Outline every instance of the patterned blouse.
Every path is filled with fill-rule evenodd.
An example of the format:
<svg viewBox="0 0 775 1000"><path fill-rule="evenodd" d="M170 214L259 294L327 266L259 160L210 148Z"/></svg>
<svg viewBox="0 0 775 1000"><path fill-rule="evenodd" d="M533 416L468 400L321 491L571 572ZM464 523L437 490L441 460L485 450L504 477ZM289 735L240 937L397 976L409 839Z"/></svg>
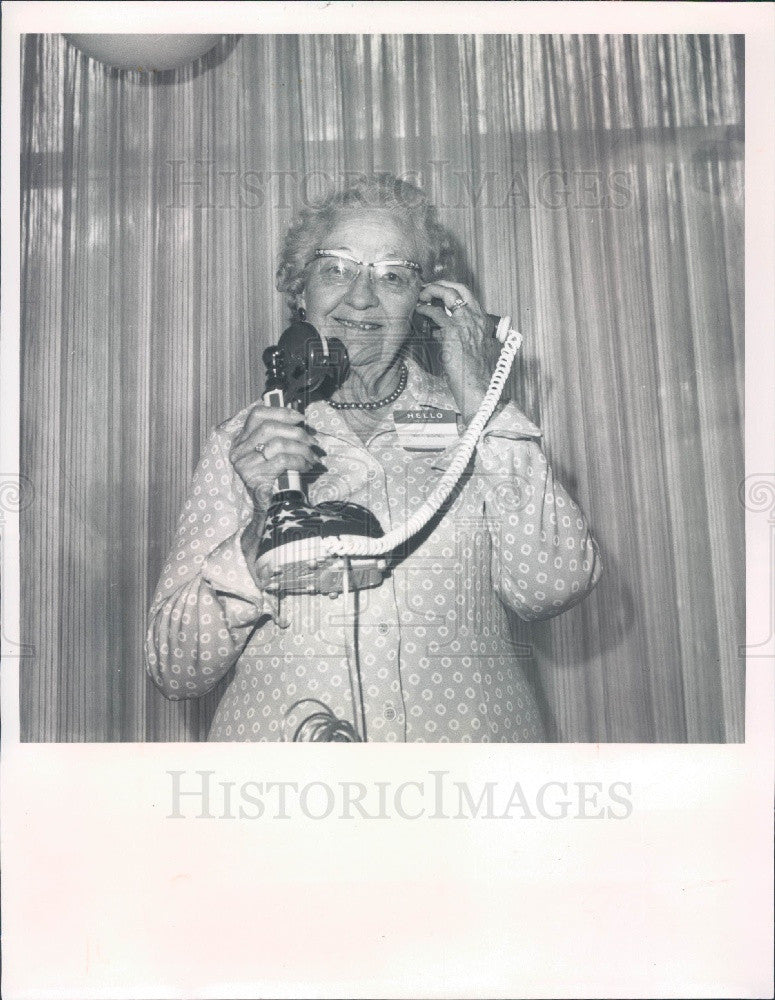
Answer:
<svg viewBox="0 0 775 1000"><path fill-rule="evenodd" d="M600 558L581 511L554 477L538 444L541 432L510 402L491 418L469 467L439 516L404 548L393 568L378 587L357 591L356 625L345 618L345 596L273 596L257 589L243 556L239 536L252 516L252 500L229 459L229 449L252 407L246 408L214 430L203 451L150 612L146 644L147 671L170 700L202 696L232 672L208 735L214 741L289 741L311 710L304 698L323 703L339 718L354 722L353 645L355 640L366 737L369 741L428 742L501 742L542 741L544 732L535 699L521 669L509 626L507 607L527 622L554 616L578 602L594 587L601 573ZM409 385L364 444L326 401L310 404L305 415L325 453L326 472L308 486L311 503L348 499L373 511L385 532L407 520L433 488L450 461L454 445L437 452L405 450L396 432L392 410L425 407L457 409L446 383L408 360Z"/></svg>

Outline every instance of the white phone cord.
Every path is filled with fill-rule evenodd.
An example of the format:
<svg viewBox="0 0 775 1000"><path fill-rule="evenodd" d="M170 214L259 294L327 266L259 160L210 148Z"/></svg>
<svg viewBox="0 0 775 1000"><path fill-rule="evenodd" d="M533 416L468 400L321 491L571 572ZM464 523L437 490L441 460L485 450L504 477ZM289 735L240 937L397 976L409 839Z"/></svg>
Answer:
<svg viewBox="0 0 775 1000"><path fill-rule="evenodd" d="M523 339L518 331L510 330L510 317L502 317L495 334L503 346L490 384L480 407L458 445L452 463L432 493L414 515L404 524L380 539L358 539L350 536L347 545L338 537L321 540L327 554L343 557L343 591L345 602L345 656L347 660L353 709L354 729L360 741L367 742L366 723L363 709L361 672L358 652L356 610L349 578L351 570L349 557L381 555L393 550L422 529L444 503L468 464L478 441L499 400L517 352ZM348 628L348 621L352 621L352 634Z"/></svg>
<svg viewBox="0 0 775 1000"><path fill-rule="evenodd" d="M345 556L343 571L343 590L345 623L344 627L345 655L347 661L353 710L353 719L354 729L361 742L367 742L366 724L363 706L363 700L362 681L358 651L357 622L357 596L350 586L350 574L351 570L349 558ZM348 624L352 624L352 632L348 628Z"/></svg>
<svg viewBox="0 0 775 1000"><path fill-rule="evenodd" d="M350 536L345 540L338 536L321 540L325 553L336 556L380 556L392 551L421 530L439 510L460 478L468 464L478 441L501 396L515 357L523 341L522 333L509 329L511 317L501 317L496 335L503 345L490 384L478 411L460 440L451 464L434 490L407 522L378 539Z"/></svg>

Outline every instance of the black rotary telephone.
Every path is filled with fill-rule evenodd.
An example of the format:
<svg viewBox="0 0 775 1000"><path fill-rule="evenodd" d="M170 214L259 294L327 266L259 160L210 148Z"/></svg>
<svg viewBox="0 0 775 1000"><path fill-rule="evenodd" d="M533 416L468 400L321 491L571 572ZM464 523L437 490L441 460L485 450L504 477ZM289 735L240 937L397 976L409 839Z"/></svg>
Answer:
<svg viewBox="0 0 775 1000"><path fill-rule="evenodd" d="M259 549L256 567L260 583L267 591L279 593L340 593L346 588L357 589L378 586L387 569L387 555L420 531L439 510L464 471L502 393L515 356L522 342L522 335L510 327L510 317L487 316L495 338L502 346L488 390L475 417L471 420L443 477L405 524L395 527L386 536L372 513L360 505L343 501L331 501L310 507L300 474L289 471L278 477ZM347 351L340 340L323 338L312 324L294 321L283 333L277 345L263 352L268 375L263 400L268 406L290 406L302 412L311 400L325 398L343 383L348 371Z"/></svg>
<svg viewBox="0 0 775 1000"><path fill-rule="evenodd" d="M260 583L270 592L293 594L342 592L343 560L321 551L321 538L374 539L383 537L382 527L372 513L360 505L344 501L327 501L315 506L310 506L301 476L297 472L289 471L278 476L259 547L256 568ZM328 398L343 382L350 368L345 345L336 338L324 339L312 324L296 320L283 332L277 344L264 350L263 359L267 370L263 401L267 406L290 407L302 413L310 402ZM383 557L358 560L358 566L350 570L350 582L354 589L378 586L388 563Z"/></svg>

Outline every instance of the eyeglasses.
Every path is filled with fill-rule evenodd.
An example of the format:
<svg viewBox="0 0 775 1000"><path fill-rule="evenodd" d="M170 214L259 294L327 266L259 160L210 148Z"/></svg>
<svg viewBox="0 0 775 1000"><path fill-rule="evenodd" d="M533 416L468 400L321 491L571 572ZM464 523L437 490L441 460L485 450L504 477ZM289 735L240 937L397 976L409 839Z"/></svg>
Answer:
<svg viewBox="0 0 775 1000"><path fill-rule="evenodd" d="M313 270L316 276L322 281L331 286L348 287L356 281L363 267L368 267L373 280L379 289L396 293L406 291L416 286L418 276L422 270L421 265L411 260L399 259L388 259L372 262L360 261L351 256L338 251L319 249L314 252Z"/></svg>

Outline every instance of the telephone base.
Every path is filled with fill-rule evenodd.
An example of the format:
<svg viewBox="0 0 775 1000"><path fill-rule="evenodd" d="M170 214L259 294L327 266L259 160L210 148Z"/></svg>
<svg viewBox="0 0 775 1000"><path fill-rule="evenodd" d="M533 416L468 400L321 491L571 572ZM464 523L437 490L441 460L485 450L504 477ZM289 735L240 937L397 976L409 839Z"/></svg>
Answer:
<svg viewBox="0 0 775 1000"><path fill-rule="evenodd" d="M271 593L308 594L320 593L337 595L345 590L344 571L347 564L342 556L333 556L324 540L337 538L346 544L383 537L383 532L379 522L372 513L360 505L349 501L331 500L312 506L301 495L278 497L268 510L256 561L258 583ZM385 558L359 557L349 562L348 589L362 589L378 586L384 576L387 564Z"/></svg>
<svg viewBox="0 0 775 1000"><path fill-rule="evenodd" d="M294 540L273 548L258 560L256 568L260 585L270 593L299 594L326 594L335 597L344 590L343 578L346 559L325 553L320 537ZM383 558L369 557L350 557L349 562L349 586L352 590L373 588L381 583L387 571L387 561Z"/></svg>

